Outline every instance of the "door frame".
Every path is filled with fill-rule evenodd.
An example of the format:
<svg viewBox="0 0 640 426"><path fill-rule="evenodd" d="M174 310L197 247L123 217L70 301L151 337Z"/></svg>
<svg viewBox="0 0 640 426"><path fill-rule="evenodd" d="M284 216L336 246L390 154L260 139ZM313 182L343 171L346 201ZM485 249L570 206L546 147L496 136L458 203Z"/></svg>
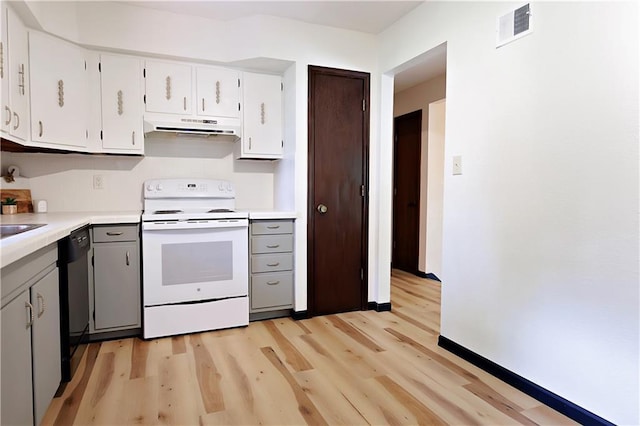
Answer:
<svg viewBox="0 0 640 426"><path fill-rule="evenodd" d="M365 108L363 122L362 161L363 180L365 191L363 199L361 237L362 241L361 258L361 266L363 273L361 284L361 310L368 310L368 286L369 212L369 161L370 139L370 73L308 65L308 157L307 222L307 313L309 317L314 316L316 312L315 299L315 244L314 237L315 221L314 188L315 164L314 149L315 145L314 132L314 112L312 99L314 78L317 75L329 75L333 76L359 79L363 80L363 84Z"/></svg>

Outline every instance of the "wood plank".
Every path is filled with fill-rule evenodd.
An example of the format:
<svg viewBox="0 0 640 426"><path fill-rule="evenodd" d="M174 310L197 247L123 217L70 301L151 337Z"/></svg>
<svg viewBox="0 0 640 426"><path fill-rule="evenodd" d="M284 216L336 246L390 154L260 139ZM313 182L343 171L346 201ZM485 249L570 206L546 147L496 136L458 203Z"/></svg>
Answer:
<svg viewBox="0 0 640 426"><path fill-rule="evenodd" d="M411 413L416 417L418 424L437 425L443 425L446 423L431 410L403 388L387 376L380 376L376 378L388 391L391 395L408 408Z"/></svg>
<svg viewBox="0 0 640 426"><path fill-rule="evenodd" d="M147 357L148 357L150 342L137 338L133 342L133 348L131 358L131 368L130 379L135 379L145 377L146 373Z"/></svg>
<svg viewBox="0 0 640 426"><path fill-rule="evenodd" d="M266 328L275 340L277 345L284 353L286 362L292 367L294 371L300 371L309 370L313 368L309 363L281 332L274 322L270 321L265 321L264 324Z"/></svg>
<svg viewBox="0 0 640 426"><path fill-rule="evenodd" d="M260 349L265 356L284 377L291 387L298 403L298 408L307 423L311 425L329 425L309 398L306 393L291 374L271 347L265 347Z"/></svg>
<svg viewBox="0 0 640 426"><path fill-rule="evenodd" d="M33 213L33 208L31 195L31 191L28 189L0 189L0 198L3 204L6 198L14 198L17 203L17 213Z"/></svg>
<svg viewBox="0 0 640 426"><path fill-rule="evenodd" d="M220 384L221 376L215 365L211 356L202 340L202 336L198 334L194 334L188 337L190 342L196 364L196 375L200 390L200 395L204 404L206 413L221 411L225 409L223 394Z"/></svg>

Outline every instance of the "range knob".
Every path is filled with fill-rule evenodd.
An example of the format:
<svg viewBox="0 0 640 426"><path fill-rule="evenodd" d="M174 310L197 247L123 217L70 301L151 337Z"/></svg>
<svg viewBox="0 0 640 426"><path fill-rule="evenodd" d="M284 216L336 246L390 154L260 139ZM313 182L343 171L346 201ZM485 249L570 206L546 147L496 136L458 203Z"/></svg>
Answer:
<svg viewBox="0 0 640 426"><path fill-rule="evenodd" d="M229 182L228 184L227 182L226 189L229 192L231 192L233 188L232 189L232 184Z"/></svg>
<svg viewBox="0 0 640 426"><path fill-rule="evenodd" d="M220 191L224 191L224 183L220 183L218 186L218 188Z"/></svg>
<svg viewBox="0 0 640 426"><path fill-rule="evenodd" d="M157 184L156 186L156 190L158 191L162 191L163 188L161 184Z"/></svg>
<svg viewBox="0 0 640 426"><path fill-rule="evenodd" d="M154 188L152 184L148 184L146 188L149 192L153 191Z"/></svg>

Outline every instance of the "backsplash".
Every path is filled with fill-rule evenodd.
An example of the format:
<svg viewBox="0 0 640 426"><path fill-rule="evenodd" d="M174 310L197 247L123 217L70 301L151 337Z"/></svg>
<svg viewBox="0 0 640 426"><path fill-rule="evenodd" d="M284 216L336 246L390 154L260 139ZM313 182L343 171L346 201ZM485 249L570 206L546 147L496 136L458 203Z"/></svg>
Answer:
<svg viewBox="0 0 640 426"><path fill-rule="evenodd" d="M18 165L22 178L19 183L30 188L33 199L47 199L49 212L72 211L122 211L142 209L142 185L145 179L181 177L224 179L234 182L236 189L236 204L238 209L272 209L274 201L274 163L269 161L257 161L235 160L233 154L234 143L209 139L170 136L145 138L145 157L104 155L19 153L3 152L1 157L2 175L6 174L7 166ZM94 189L94 180L102 180L103 189Z"/></svg>

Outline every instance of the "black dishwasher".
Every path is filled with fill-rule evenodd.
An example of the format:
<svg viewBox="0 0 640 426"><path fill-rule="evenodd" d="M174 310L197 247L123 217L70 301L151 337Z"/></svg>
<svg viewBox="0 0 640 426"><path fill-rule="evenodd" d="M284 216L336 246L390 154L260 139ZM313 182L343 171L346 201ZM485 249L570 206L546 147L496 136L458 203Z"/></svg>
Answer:
<svg viewBox="0 0 640 426"><path fill-rule="evenodd" d="M79 364L88 342L89 317L88 272L88 254L90 247L89 225L74 231L67 237L59 241L58 246L59 258L58 262L60 283L59 289L60 293L61 337L62 383L70 381Z"/></svg>

